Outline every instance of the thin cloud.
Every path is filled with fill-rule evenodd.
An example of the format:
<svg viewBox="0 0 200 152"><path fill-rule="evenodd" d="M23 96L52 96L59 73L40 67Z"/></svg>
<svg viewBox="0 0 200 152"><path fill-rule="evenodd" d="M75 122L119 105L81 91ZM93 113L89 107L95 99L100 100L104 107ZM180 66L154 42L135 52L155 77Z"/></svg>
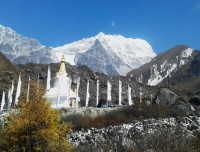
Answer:
<svg viewBox="0 0 200 152"><path fill-rule="evenodd" d="M115 25L115 21L112 21L111 24L112 27L116 26Z"/></svg>
<svg viewBox="0 0 200 152"><path fill-rule="evenodd" d="M200 10L200 3L198 3L198 4L194 6L195 11L196 10Z"/></svg>

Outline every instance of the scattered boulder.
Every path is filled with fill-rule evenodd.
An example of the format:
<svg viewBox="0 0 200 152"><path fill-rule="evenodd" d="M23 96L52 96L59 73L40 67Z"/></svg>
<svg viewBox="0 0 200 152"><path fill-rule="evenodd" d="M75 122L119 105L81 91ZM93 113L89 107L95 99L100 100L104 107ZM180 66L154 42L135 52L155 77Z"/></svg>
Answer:
<svg viewBox="0 0 200 152"><path fill-rule="evenodd" d="M189 100L189 103L196 106L200 106L200 98L197 96L193 97Z"/></svg>
<svg viewBox="0 0 200 152"><path fill-rule="evenodd" d="M132 123L115 126L110 126L105 128L99 129L93 128L86 130L77 131L72 133L69 140L72 145L76 151L86 149L84 150L88 150L99 151L105 151L105 144L107 144L106 151L125 151L128 149L133 149L137 151L144 151L148 149L148 143L153 144L155 141L155 144L162 141L165 146L167 141L172 142L169 144L174 144L175 147L177 142L182 143L182 146L190 146L186 144L188 139L194 138L194 133L198 131L200 128L196 121L200 121L200 117L195 117L195 122L193 117L184 117L180 119L171 118L159 119L148 119L141 121L135 121ZM151 148L153 148L158 148L158 144L157 146ZM156 150L161 151L161 150L156 149ZM152 149L153 152L155 149Z"/></svg>
<svg viewBox="0 0 200 152"><path fill-rule="evenodd" d="M161 88L160 91L157 92L156 96L154 102L155 100L155 103L162 105L170 105L174 104L176 100L177 100L179 96L177 94L170 90L166 88Z"/></svg>

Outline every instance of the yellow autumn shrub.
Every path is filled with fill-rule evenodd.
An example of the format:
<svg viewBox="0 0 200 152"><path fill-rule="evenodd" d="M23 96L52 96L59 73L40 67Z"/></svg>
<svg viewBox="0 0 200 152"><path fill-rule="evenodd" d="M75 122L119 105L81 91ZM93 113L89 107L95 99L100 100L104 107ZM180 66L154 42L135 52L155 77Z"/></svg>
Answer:
<svg viewBox="0 0 200 152"><path fill-rule="evenodd" d="M67 136L69 134L71 126L67 123L59 124L60 118L59 113L55 110L51 108L50 102L44 97L44 93L42 89L38 89L33 83L31 86L29 101L30 102L26 103L26 98L21 97L20 103L17 110L14 110L10 115L6 126L4 132L5 135L4 140L4 146L3 150L8 151L22 151L32 152L36 151L41 152L45 151L52 152L58 152L56 151L62 152L71 151L71 147L68 141Z"/></svg>

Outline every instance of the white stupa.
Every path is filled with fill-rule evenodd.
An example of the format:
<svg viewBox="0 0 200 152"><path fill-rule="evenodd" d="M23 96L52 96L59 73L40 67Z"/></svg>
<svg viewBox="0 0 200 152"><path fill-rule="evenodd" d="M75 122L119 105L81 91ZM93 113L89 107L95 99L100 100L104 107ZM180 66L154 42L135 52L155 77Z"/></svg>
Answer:
<svg viewBox="0 0 200 152"><path fill-rule="evenodd" d="M51 78L50 79L50 74L48 74L47 82L46 97L51 101L52 107L53 108L59 108L74 107L78 107L77 103L76 102L76 89L73 91L71 88L71 84L72 80L71 79L68 75L66 71L65 65L65 61L64 54L62 57L59 71L56 73L56 77L52 80L53 82L53 86L52 88L51 86L49 90L50 82ZM50 67L48 70L48 73L50 73Z"/></svg>

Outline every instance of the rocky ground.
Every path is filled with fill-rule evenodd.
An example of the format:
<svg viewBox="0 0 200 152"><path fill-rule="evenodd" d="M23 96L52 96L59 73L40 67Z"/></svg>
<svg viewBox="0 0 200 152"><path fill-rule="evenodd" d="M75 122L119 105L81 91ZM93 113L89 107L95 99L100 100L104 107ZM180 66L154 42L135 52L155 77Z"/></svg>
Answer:
<svg viewBox="0 0 200 152"><path fill-rule="evenodd" d="M173 147L172 151L176 149L176 150L181 151L181 147L182 148L190 148L190 143L200 132L200 117L186 117L182 118L177 118L155 119L148 119L141 121L136 121L132 123L115 126L110 126L106 128L100 129L93 128L86 130L82 129L81 131L71 133L69 139L75 150L82 151L124 151L128 150L137 151L152 151L150 152L159 151L163 151L162 148L166 148L166 151ZM182 149L187 151L189 149Z"/></svg>

